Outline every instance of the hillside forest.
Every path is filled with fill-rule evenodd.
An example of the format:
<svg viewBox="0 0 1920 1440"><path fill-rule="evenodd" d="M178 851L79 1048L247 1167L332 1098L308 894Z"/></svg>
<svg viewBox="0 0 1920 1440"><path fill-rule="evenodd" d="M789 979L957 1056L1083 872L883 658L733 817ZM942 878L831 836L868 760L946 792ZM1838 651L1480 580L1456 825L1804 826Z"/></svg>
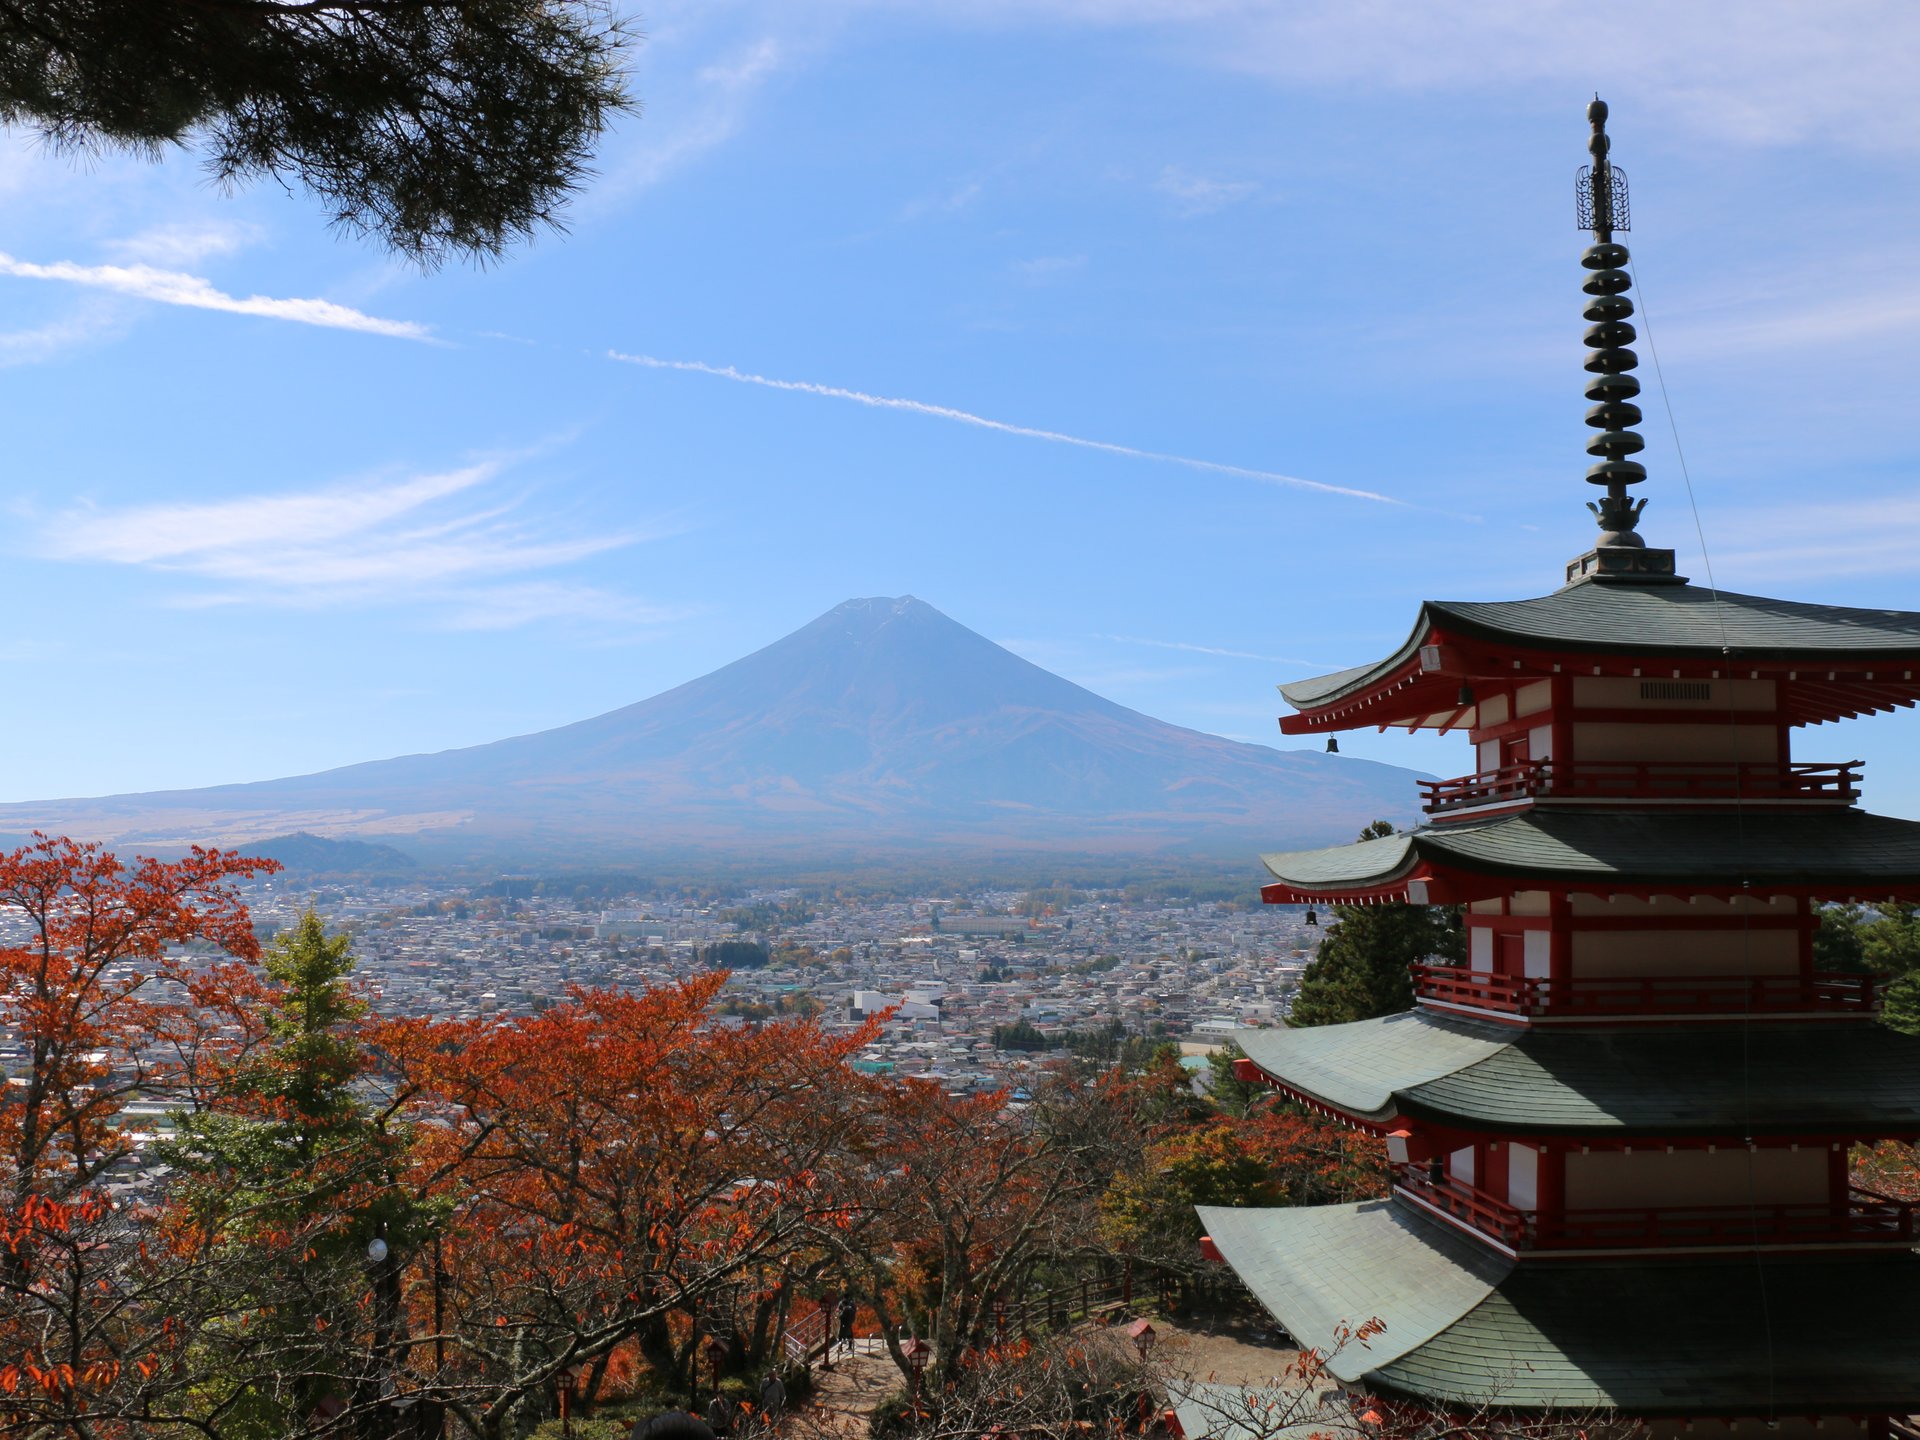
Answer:
<svg viewBox="0 0 1920 1440"><path fill-rule="evenodd" d="M749 1413L795 1319L851 1300L862 1334L879 1336L914 1403L894 1413L901 1434L933 1435L941 1406L977 1405L988 1358L1006 1356L1005 1301L1123 1265L1166 1283L1204 1270L1193 1205L1318 1204L1384 1194L1386 1163L1379 1141L1300 1111L1230 1073L1203 1094L1168 1047L1049 1053L1020 1092L956 1097L935 1086L860 1074L849 1063L882 1024L831 1032L813 1016L721 1017L724 971L654 990L581 990L540 1014L473 1022L387 1016L354 977L350 946L312 913L262 947L240 891L275 862L204 849L175 862L122 861L94 846L43 838L0 857L1 966L8 1027L25 1058L0 1100L0 1433L84 1440L440 1435L505 1440L735 1396ZM966 1414L971 1434L1073 1368L1070 1355ZM1879 1189L1913 1185L1911 1154L1899 1146L1869 1157ZM140 1161L131 1106L173 1112ZM796 1400L808 1377L786 1372Z"/></svg>

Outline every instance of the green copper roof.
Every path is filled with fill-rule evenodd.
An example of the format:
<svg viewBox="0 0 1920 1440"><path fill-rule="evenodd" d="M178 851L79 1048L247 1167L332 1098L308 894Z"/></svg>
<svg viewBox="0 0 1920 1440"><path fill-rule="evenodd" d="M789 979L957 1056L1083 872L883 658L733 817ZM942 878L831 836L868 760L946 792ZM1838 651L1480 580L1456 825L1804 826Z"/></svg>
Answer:
<svg viewBox="0 0 1920 1440"><path fill-rule="evenodd" d="M1264 1386L1244 1386L1205 1382L1169 1381L1168 1398L1186 1440L1309 1440L1312 1436L1330 1437L1329 1419L1348 1420L1352 1409L1327 1385L1310 1390L1278 1373ZM1331 1402L1332 1412L1322 1409L1322 1402ZM1283 1408L1276 1414L1273 1407L1277 1401Z"/></svg>
<svg viewBox="0 0 1920 1440"><path fill-rule="evenodd" d="M1857 893L1870 897L1876 884L1911 885L1920 880L1920 822L1877 816L1854 810L1752 810L1698 813L1535 809L1496 817L1430 825L1403 835L1327 849L1264 855L1263 863L1279 881L1307 891L1363 890L1398 880L1420 860L1475 873L1564 882L1740 884L1861 886Z"/></svg>
<svg viewBox="0 0 1920 1440"><path fill-rule="evenodd" d="M1354 1328L1375 1317L1387 1320L1388 1330L1364 1344L1347 1345L1331 1358L1331 1372L1342 1381L1354 1381L1373 1368L1418 1348L1468 1314L1514 1266L1512 1261L1447 1227L1427 1220L1388 1200L1328 1207L1254 1208L1196 1207L1204 1230L1247 1288L1300 1342L1332 1352L1334 1332L1342 1323Z"/></svg>
<svg viewBox="0 0 1920 1440"><path fill-rule="evenodd" d="M1920 1343L1920 1258L1906 1253L1842 1259L1740 1256L1714 1260L1512 1262L1441 1224L1380 1201L1346 1206L1241 1210L1199 1206L1201 1223L1231 1267L1275 1317L1303 1343L1333 1349L1335 1326L1379 1318L1387 1328L1364 1347L1351 1344L1332 1356L1331 1371L1344 1382L1390 1394L1530 1411L1613 1407L1630 1416L1905 1413L1920 1407L1920 1370L1911 1359Z"/></svg>
<svg viewBox="0 0 1920 1440"><path fill-rule="evenodd" d="M1461 1320L1422 1346L1374 1370L1367 1379L1381 1390L1430 1399L1480 1401L1518 1410L1612 1408L1633 1416L1908 1413L1920 1402L1920 1369L1911 1358L1920 1340L1920 1258L1901 1254L1849 1260L1744 1257L1714 1262L1522 1264Z"/></svg>
<svg viewBox="0 0 1920 1440"><path fill-rule="evenodd" d="M1370 1021L1295 1029L1252 1029L1235 1031L1235 1039L1245 1054L1266 1073L1347 1113L1369 1118L1384 1118L1393 1113L1395 1095L1442 1078L1497 1054L1513 1042L1513 1028L1434 1018L1417 1010Z"/></svg>
<svg viewBox="0 0 1920 1440"><path fill-rule="evenodd" d="M1410 659L1433 627L1458 635L1531 648L1567 649L1625 655L1721 656L1730 649L1732 659L1834 661L1906 657L1920 662L1920 613L1823 605L1719 592L1691 585L1617 585L1580 582L1540 598L1500 602L1425 602L1410 638L1383 661L1281 686L1282 696L1298 709L1311 709L1362 688Z"/></svg>
<svg viewBox="0 0 1920 1440"><path fill-rule="evenodd" d="M1518 1031L1417 1011L1339 1026L1238 1031L1234 1037L1253 1062L1273 1078L1346 1114L1379 1123L1403 1115L1487 1132L1616 1137L1623 1135L1856 1135L1863 1126L1894 1132L1920 1131L1920 1039L1875 1026L1778 1025L1706 1028Z"/></svg>
<svg viewBox="0 0 1920 1440"><path fill-rule="evenodd" d="M1413 848L1414 836L1413 832L1336 847L1262 855L1262 861L1276 877L1308 887L1319 885L1362 887L1386 883L1406 875L1417 856Z"/></svg>

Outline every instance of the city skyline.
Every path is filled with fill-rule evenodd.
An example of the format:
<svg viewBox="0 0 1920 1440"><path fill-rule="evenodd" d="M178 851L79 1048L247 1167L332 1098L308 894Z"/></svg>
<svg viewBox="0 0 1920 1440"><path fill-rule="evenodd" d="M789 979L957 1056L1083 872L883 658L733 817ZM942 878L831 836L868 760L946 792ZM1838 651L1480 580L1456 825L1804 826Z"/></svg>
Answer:
<svg viewBox="0 0 1920 1440"><path fill-rule="evenodd" d="M633 85L646 110L609 138L566 236L546 236L490 269L417 274L334 235L305 197L215 194L189 156L72 165L12 133L0 162L10 454L4 498L19 617L3 654L14 679L62 708L0 779L0 801L257 780L519 735L631 704L760 647L849 596L914 593L1048 669L1155 717L1234 738L1276 744L1274 684L1360 662L1400 641L1421 597L1542 594L1588 542L1573 191L1589 91L1603 89L1634 205L1638 297L1663 363L1715 581L1730 590L1910 609L1917 522L1900 385L1911 352L1914 138L1898 120L1920 24L1892 6L1625 8L1604 36L1578 8L1479 6L1441 19L1346 7L1057 3L1016 7L663 5L644 15ZM1700 539L1657 385L1649 385L1646 534L1704 584ZM1920 782L1895 717L1848 730L1886 811L1920 814ZM1450 774L1469 768L1465 741L1355 739L1350 753Z"/></svg>

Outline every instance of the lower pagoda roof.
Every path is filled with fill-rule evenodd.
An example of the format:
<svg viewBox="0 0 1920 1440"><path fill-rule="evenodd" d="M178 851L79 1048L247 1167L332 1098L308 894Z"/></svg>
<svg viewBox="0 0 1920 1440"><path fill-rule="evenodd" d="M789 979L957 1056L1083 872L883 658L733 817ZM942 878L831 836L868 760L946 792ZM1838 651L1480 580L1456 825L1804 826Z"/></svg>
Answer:
<svg viewBox="0 0 1920 1440"><path fill-rule="evenodd" d="M1187 1440L1310 1440L1316 1436L1330 1440L1329 1416L1322 1406L1324 1397L1336 1394L1324 1381L1309 1390L1277 1376L1268 1386L1247 1386L1208 1382L1171 1382L1168 1387L1168 1402L1179 1424L1177 1433ZM1285 1406L1282 1414L1298 1417L1286 1423L1275 1424L1275 1403ZM1334 1413L1345 1419L1345 1406Z"/></svg>
<svg viewBox="0 0 1920 1440"><path fill-rule="evenodd" d="M1877 1026L1845 1031L1819 1024L1596 1030L1522 1030L1416 1010L1388 1017L1321 1027L1239 1030L1234 1038L1256 1068L1299 1097L1366 1124L1383 1125L1403 1117L1488 1133L1601 1138L1772 1135L1821 1137L1920 1135L1920 1039Z"/></svg>
<svg viewBox="0 0 1920 1440"><path fill-rule="evenodd" d="M1920 890L1920 823L1849 810L1728 810L1687 813L1538 809L1431 825L1406 833L1344 846L1264 855L1261 859L1276 879L1262 893L1275 904L1350 898L1404 898L1410 882L1429 881L1425 900L1442 903L1534 885L1596 890L1754 887L1799 889L1876 899Z"/></svg>
<svg viewBox="0 0 1920 1440"><path fill-rule="evenodd" d="M1344 1384L1385 1396L1524 1412L1612 1408L1632 1417L1871 1413L1906 1414L1920 1407L1920 1370L1911 1359L1920 1339L1920 1257L1910 1253L1839 1259L1740 1256L1716 1260L1513 1262L1441 1224L1386 1200L1328 1207L1197 1209L1212 1244L1264 1306L1302 1343L1331 1352L1330 1369ZM1338 1345L1338 1330L1378 1318L1386 1328L1364 1344Z"/></svg>

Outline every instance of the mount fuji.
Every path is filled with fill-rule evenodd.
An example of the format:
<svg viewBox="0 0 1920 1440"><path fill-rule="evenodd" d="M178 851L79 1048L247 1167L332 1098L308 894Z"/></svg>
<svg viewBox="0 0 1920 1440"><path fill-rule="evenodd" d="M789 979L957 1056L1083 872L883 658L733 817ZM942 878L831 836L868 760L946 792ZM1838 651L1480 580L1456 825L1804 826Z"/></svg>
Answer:
<svg viewBox="0 0 1920 1440"><path fill-rule="evenodd" d="M1117 704L1022 659L914 597L851 599L770 646L652 698L567 726L463 749L374 761L292 778L210 788L0 805L0 832L39 829L127 845L243 844L292 832L395 843L418 855L503 862L560 857L596 862L693 851L753 853L1051 852L1096 855L1233 854L1347 840L1373 818L1409 819L1416 803L1414 772L1361 759L1242 743L1169 724Z"/></svg>

